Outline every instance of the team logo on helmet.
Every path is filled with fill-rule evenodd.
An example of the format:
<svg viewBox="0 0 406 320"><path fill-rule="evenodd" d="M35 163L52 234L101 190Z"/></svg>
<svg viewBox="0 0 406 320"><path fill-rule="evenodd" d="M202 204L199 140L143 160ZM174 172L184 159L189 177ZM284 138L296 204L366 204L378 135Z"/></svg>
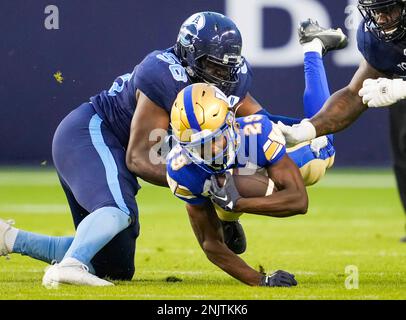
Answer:
<svg viewBox="0 0 406 320"><path fill-rule="evenodd" d="M196 13L187 19L184 23L185 27L187 25L195 25L195 26L198 31L204 28L205 24L205 16L201 13Z"/></svg>
<svg viewBox="0 0 406 320"><path fill-rule="evenodd" d="M199 31L204 28L205 24L205 18L203 14L199 13L197 13L188 18L184 23L181 28L179 35L179 39L178 39L181 43L182 45L187 46L191 45L194 38L198 36Z"/></svg>

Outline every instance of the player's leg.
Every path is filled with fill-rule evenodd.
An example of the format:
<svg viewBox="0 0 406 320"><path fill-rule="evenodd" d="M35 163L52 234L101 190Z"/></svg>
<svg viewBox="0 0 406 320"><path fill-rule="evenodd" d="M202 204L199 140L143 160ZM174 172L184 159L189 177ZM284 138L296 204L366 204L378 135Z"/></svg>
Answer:
<svg viewBox="0 0 406 320"><path fill-rule="evenodd" d="M135 223L118 234L105 246L95 255L91 262L97 272L97 275L102 278L107 277L116 280L131 280L135 272L135 264L134 264L136 245L136 239L139 234L139 228L138 217L136 223Z"/></svg>
<svg viewBox="0 0 406 320"><path fill-rule="evenodd" d="M403 100L390 108L390 124L391 142L394 161L394 171L397 183L398 190L403 207L406 213L406 102ZM400 239L402 242L406 242L406 236Z"/></svg>
<svg viewBox="0 0 406 320"><path fill-rule="evenodd" d="M239 221L239 217L244 213L227 212L220 207L214 204L217 214L222 225L224 240L225 243L230 250L237 254L241 254L245 252L247 247L246 237L242 226Z"/></svg>
<svg viewBox="0 0 406 320"><path fill-rule="evenodd" d="M35 259L50 263L53 261L61 261L67 250L72 242L73 237L54 237L46 235L38 234L26 231L13 227L11 222L0 219L0 256L17 253L31 257Z"/></svg>
<svg viewBox="0 0 406 320"><path fill-rule="evenodd" d="M138 215L134 197L139 187L137 181L128 171L125 166L125 151L118 141L95 112L91 104L85 104L66 117L56 131L53 143L53 153L54 163L61 177L71 191L77 202L89 213L80 221L75 221L77 228L74 240L61 263L50 268L44 276L45 285L59 282L80 283L85 278L89 280L88 284L92 285L95 279L87 275L79 274L80 266L93 264L96 275L102 274L99 269L100 263L94 262L95 255L119 234L130 228L138 231ZM135 250L135 246L121 244L124 250ZM135 236L131 238L134 243L138 232L134 232ZM100 260L108 260L102 256ZM107 274L111 279L115 276ZM123 265L118 262L119 268ZM115 263L111 263L112 269ZM79 272L75 274L75 270Z"/></svg>
<svg viewBox="0 0 406 320"><path fill-rule="evenodd" d="M324 68L322 57L329 51L342 49L347 45L348 41L346 36L342 33L341 29L327 29L319 26L318 23L309 19L300 23L299 30L299 42L303 45L305 73L305 80L306 86L303 99L304 103L304 113L306 118L310 118L318 112L330 95L327 79ZM258 114L264 114L275 123L281 122L286 125L290 126L299 123L302 119L270 114L265 110L261 110Z"/></svg>
<svg viewBox="0 0 406 320"><path fill-rule="evenodd" d="M330 92L322 57L327 51L343 48L346 44L346 38L339 29L325 29L321 27L315 22L308 20L300 24L299 31L299 39L303 47L304 57L305 89L303 97L304 113L306 118L311 118L320 110L325 102L330 96ZM322 137L309 142L305 142L287 150L290 156L298 166L304 179L306 185L312 185L321 179L324 175L327 169L331 167L334 163L335 151L333 144L333 134L326 137ZM318 143L327 144L322 148L317 148Z"/></svg>
<svg viewBox="0 0 406 320"><path fill-rule="evenodd" d="M59 237L44 235L30 232L12 227L11 224L0 219L0 255L4 254L16 253L49 263L55 262L59 263L65 255L73 240L73 236ZM87 213L76 201L71 193L61 180L62 186L65 192L74 220L82 219ZM92 269L91 264L88 268Z"/></svg>

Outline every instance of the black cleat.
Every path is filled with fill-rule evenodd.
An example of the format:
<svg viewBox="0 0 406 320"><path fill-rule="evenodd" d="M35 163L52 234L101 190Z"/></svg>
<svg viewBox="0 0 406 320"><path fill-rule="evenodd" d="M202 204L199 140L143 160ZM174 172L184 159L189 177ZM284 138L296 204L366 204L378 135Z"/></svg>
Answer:
<svg viewBox="0 0 406 320"><path fill-rule="evenodd" d="M401 238L400 241L400 242L405 243L406 243L406 236L405 236Z"/></svg>
<svg viewBox="0 0 406 320"><path fill-rule="evenodd" d="M221 221L223 230L224 237L224 241L228 248L236 254L242 254L246 249L247 244L245 234L241 224L237 221Z"/></svg>
<svg viewBox="0 0 406 320"><path fill-rule="evenodd" d="M346 35L342 31L340 28L334 29L327 29L319 26L318 22L310 19L301 22L298 29L299 39L300 45L311 41L317 38L322 42L323 48L323 55L325 55L328 51L342 49L346 47L348 43L348 39Z"/></svg>

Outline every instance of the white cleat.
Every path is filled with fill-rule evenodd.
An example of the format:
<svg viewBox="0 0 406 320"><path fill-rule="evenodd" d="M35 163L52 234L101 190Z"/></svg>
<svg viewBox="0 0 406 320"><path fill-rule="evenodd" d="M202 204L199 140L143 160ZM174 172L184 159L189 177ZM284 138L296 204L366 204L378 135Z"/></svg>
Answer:
<svg viewBox="0 0 406 320"><path fill-rule="evenodd" d="M6 245L6 233L13 227L11 227L14 223L14 221L12 220L5 221L5 220L0 219L0 256L8 256L9 252L10 253Z"/></svg>
<svg viewBox="0 0 406 320"><path fill-rule="evenodd" d="M114 284L108 281L102 279L94 275L89 272L89 268L78 260L74 258L67 258L58 263L54 264L46 268L45 273L42 280L42 285L48 288L57 288L61 284L85 285L90 286L114 286Z"/></svg>

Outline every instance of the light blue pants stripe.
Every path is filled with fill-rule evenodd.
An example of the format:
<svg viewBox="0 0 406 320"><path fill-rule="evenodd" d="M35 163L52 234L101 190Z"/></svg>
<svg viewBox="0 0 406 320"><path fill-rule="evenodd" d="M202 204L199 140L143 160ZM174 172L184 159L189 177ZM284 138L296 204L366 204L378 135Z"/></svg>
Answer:
<svg viewBox="0 0 406 320"><path fill-rule="evenodd" d="M106 144L102 135L101 126L102 120L96 113L91 119L89 125L89 130L92 142L102 161L105 168L108 186L117 205L120 210L130 215L130 212L123 198L118 178L118 169L114 158L110 150Z"/></svg>

